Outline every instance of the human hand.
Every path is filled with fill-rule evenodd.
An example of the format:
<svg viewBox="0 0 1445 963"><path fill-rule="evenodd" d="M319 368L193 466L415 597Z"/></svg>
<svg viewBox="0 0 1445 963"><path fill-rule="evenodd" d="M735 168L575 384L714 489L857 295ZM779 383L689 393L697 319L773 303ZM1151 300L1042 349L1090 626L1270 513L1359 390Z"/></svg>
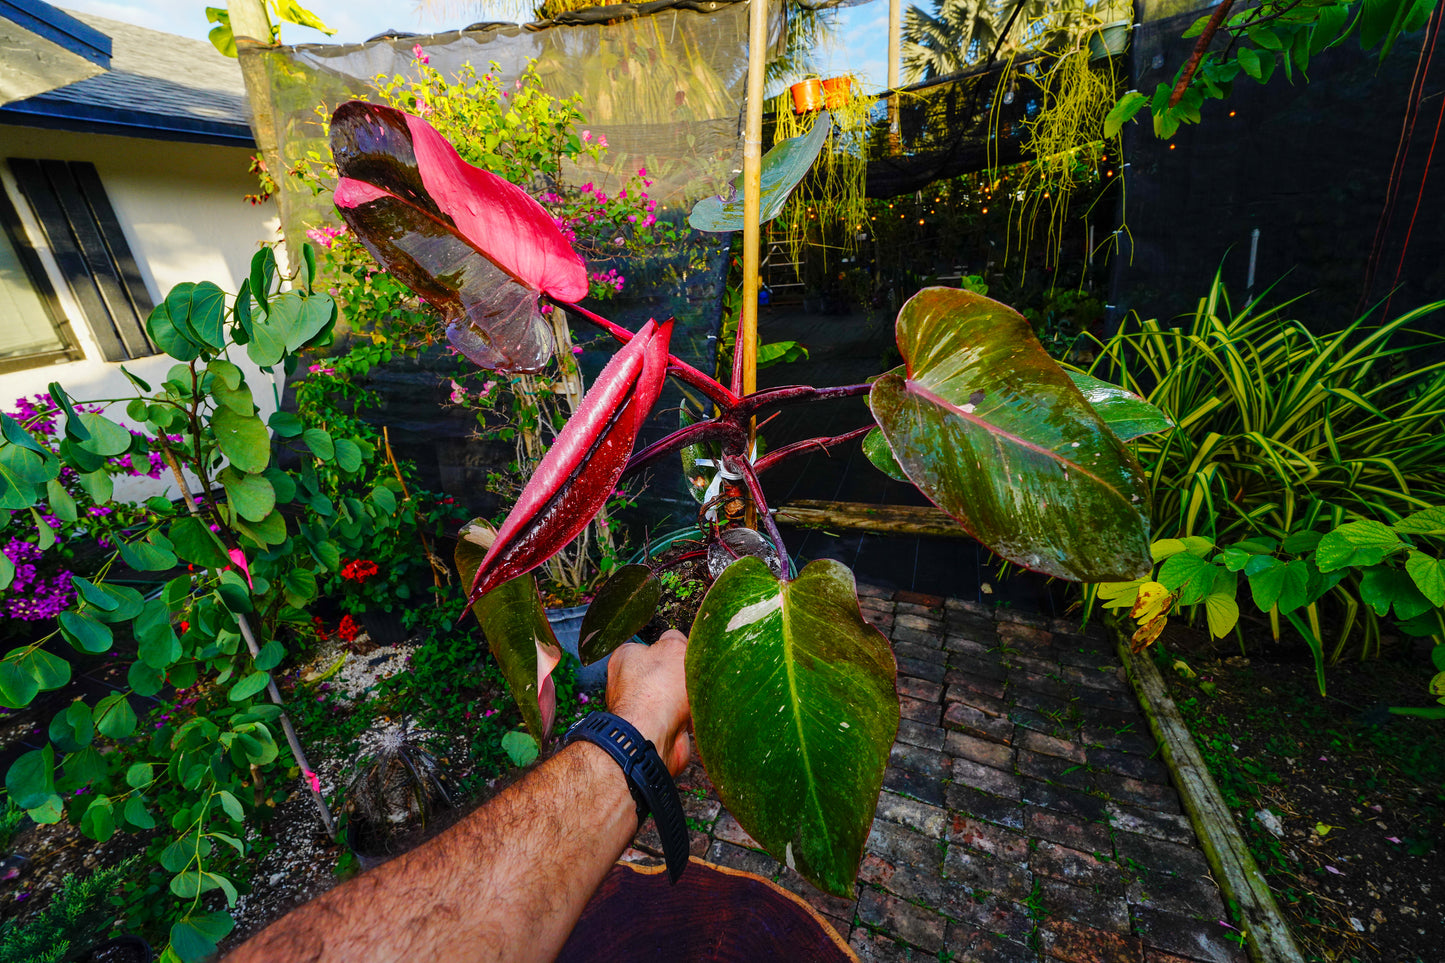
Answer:
<svg viewBox="0 0 1445 963"><path fill-rule="evenodd" d="M646 738L652 741L664 763L675 777L687 764L690 754L688 730L690 712L685 681L684 658L688 641L680 631L670 630L651 646L628 642L613 651L608 667L607 696L608 711L627 720Z"/></svg>

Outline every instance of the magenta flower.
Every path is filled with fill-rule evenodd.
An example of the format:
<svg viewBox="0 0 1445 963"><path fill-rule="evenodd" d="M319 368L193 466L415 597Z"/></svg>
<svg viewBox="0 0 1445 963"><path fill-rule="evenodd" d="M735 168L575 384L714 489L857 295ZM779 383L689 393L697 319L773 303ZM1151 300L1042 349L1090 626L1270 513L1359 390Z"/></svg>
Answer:
<svg viewBox="0 0 1445 963"><path fill-rule="evenodd" d="M429 56L424 51L420 44L416 44L413 48L413 56L415 61L421 64L430 64Z"/></svg>

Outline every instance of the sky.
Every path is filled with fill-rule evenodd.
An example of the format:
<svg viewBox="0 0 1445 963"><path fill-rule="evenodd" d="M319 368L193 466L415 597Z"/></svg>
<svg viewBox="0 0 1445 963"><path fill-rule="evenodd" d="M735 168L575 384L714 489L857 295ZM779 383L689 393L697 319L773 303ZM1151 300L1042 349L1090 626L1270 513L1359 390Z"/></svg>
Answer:
<svg viewBox="0 0 1445 963"><path fill-rule="evenodd" d="M337 32L328 42L357 43L389 28L416 33L437 32L485 20L517 20L522 0L501 5L435 0L424 14L413 0L303 0L303 4ZM815 54L822 77L851 72L862 78L864 90L881 90L886 82L887 3L874 0L858 6L838 9L830 13L837 21L832 41ZM206 0L60 0L56 5L195 39L205 39L210 28L205 16ZM327 42L328 38L314 30L285 24L282 39L288 43ZM213 4L224 7L224 0L209 0Z"/></svg>

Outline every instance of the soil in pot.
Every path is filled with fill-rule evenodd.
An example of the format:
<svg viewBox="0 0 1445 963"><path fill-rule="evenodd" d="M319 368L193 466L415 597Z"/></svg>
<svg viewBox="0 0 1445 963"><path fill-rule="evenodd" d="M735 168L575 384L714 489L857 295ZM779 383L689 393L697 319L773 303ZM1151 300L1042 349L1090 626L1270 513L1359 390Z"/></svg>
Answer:
<svg viewBox="0 0 1445 963"><path fill-rule="evenodd" d="M652 619L637 635L650 645L669 629L676 629L686 634L690 629L699 607L712 581L708 571L706 547L702 541L678 541L647 563L663 582L663 593L657 610Z"/></svg>

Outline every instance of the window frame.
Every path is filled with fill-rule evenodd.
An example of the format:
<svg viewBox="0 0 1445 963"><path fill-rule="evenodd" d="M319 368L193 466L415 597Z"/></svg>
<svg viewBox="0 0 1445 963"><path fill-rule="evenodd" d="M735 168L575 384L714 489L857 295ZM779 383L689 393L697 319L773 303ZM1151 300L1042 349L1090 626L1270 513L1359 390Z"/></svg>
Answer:
<svg viewBox="0 0 1445 963"><path fill-rule="evenodd" d="M0 226L51 323L62 346L57 349L8 358L0 358L0 375L84 359L84 353L58 296L53 282L5 185L0 182Z"/></svg>

